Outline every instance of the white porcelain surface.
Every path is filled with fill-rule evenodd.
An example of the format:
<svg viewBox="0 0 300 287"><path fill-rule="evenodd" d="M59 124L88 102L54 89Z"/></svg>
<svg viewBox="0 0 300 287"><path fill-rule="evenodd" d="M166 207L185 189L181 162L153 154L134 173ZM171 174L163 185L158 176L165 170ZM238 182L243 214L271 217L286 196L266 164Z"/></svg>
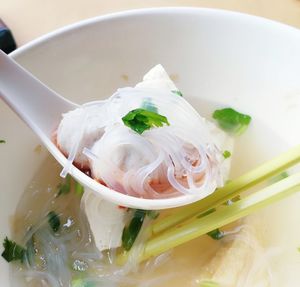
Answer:
<svg viewBox="0 0 300 287"><path fill-rule="evenodd" d="M287 147L300 142L299 124L300 120L300 34L299 30L267 20L246 15L209 9L174 8L172 9L155 9L127 12L101 17L85 21L47 35L19 49L11 55L22 65L60 94L75 102L81 103L109 96L116 88L135 84L146 71L157 63L161 63L177 80L176 84L184 93L185 97L205 115L205 109L200 105L203 100L222 105L233 106L252 115L254 122L259 121L282 137ZM13 213L19 197L47 155L44 148L40 154L34 151L39 142L37 138L3 102L0 102L0 138L6 139L7 143L0 146L1 171L0 214L0 240L9 233L10 217ZM1 285L8 286L8 266L1 258L0 263Z"/></svg>

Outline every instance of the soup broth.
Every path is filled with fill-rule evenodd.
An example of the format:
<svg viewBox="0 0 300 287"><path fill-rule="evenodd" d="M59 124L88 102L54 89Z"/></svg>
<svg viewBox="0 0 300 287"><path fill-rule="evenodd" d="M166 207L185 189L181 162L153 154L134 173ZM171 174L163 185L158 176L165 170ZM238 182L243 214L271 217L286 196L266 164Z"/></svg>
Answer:
<svg viewBox="0 0 300 287"><path fill-rule="evenodd" d="M299 282L300 254L297 249L300 245L300 234L297 230L300 222L300 212L297 207L300 203L298 194L292 197L223 228L225 235L221 240L214 240L206 234L171 251L138 266L133 264L123 267L116 264L116 252L112 250L100 253L97 249L88 222L80 206L80 195L72 192L57 197L57 186L61 181L59 175L61 168L53 159L49 157L26 189L17 207L12 228L12 238L31 250L31 255L27 256L23 263L11 265L11 286L52 287L66 286L79 287L114 286L128 287L139 286L186 286L296 286L294 282ZM232 160L231 179L237 176L287 149L285 142L263 125L254 120L248 131L242 136L236 139ZM50 211L55 211L60 217L61 225L59 232L52 232L47 220ZM177 210L173 209L160 212L160 218ZM211 105L205 112L213 110Z"/></svg>

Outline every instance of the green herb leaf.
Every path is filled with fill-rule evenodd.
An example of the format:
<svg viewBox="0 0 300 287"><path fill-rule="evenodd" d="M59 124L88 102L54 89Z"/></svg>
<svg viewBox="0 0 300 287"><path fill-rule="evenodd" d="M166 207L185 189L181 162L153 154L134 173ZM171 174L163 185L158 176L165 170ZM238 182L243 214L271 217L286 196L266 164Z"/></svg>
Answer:
<svg viewBox="0 0 300 287"><path fill-rule="evenodd" d="M224 236L224 232L223 232L218 229L214 229L216 230L213 230L207 233L207 235L211 237L211 238L215 240L219 240L223 238Z"/></svg>
<svg viewBox="0 0 300 287"><path fill-rule="evenodd" d="M59 216L54 211L50 211L48 214L48 222L53 231L56 232L59 230L60 226L61 225Z"/></svg>
<svg viewBox="0 0 300 287"><path fill-rule="evenodd" d="M81 184L76 181L75 182L75 194L79 196L80 197L82 197L84 193L84 188Z"/></svg>
<svg viewBox="0 0 300 287"><path fill-rule="evenodd" d="M134 211L133 217L130 222L129 225L124 227L122 235L122 247L127 251L129 251L134 243L140 231L146 214L146 210L139 210L139 209Z"/></svg>
<svg viewBox="0 0 300 287"><path fill-rule="evenodd" d="M71 176L69 175L67 175L65 179L64 183L59 184L58 187L58 192L56 196L57 197L62 196L60 195L68 194L70 192L71 188Z"/></svg>
<svg viewBox="0 0 300 287"><path fill-rule="evenodd" d="M246 130L249 125L251 121L251 117L248 115L242 114L238 112L231 108L225 108L220 110L216 110L213 114L213 118L218 122L219 127L223 129L223 130L232 134L239 135L241 135Z"/></svg>
<svg viewBox="0 0 300 287"><path fill-rule="evenodd" d="M143 109L139 108L141 109L136 109L131 111L126 115L122 118L124 124L136 132L140 134L142 134L144 131L149 129L153 127L162 127L164 124L169 125L169 123L166 117L156 113Z"/></svg>
<svg viewBox="0 0 300 287"><path fill-rule="evenodd" d="M231 152L227 150L226 149L223 153L223 157L226 159L230 157L231 156Z"/></svg>
<svg viewBox="0 0 300 287"><path fill-rule="evenodd" d="M6 143L6 141L4 140L0 140L0 145L2 143Z"/></svg>
<svg viewBox="0 0 300 287"><path fill-rule="evenodd" d="M179 96L183 97L183 93L182 95L181 91L177 90L172 90L171 92Z"/></svg>
<svg viewBox="0 0 300 287"><path fill-rule="evenodd" d="M11 240L10 240L6 237L4 240L3 244L4 250L2 254L2 257L8 262L20 260L22 263L23 261L24 255L26 251L23 247L19 245L15 242Z"/></svg>

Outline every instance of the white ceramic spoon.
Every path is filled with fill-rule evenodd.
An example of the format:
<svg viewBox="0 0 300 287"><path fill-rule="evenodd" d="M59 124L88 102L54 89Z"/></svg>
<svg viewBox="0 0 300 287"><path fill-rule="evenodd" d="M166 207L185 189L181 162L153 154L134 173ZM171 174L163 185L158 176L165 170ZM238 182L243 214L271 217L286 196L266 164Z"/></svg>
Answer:
<svg viewBox="0 0 300 287"><path fill-rule="evenodd" d="M68 111L75 109L78 105L67 100L56 93L41 82L0 50L0 96L20 117L39 137L48 150L64 168L69 162L52 141L52 133L58 125L61 119L62 114ZM164 209L184 205L193 202L197 200L197 196L187 195L166 199L148 199L138 198L122 194L107 187L97 182L72 165L68 170L71 175L82 184L95 192L103 198L111 202L124 206L143 209Z"/></svg>

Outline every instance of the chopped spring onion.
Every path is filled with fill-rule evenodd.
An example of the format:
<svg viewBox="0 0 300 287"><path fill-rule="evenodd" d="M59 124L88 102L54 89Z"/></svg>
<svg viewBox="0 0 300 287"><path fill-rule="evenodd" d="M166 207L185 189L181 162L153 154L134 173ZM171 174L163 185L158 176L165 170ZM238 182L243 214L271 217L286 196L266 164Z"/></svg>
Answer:
<svg viewBox="0 0 300 287"><path fill-rule="evenodd" d="M1 139L0 141L0 145L2 143L6 143L6 141Z"/></svg>
<svg viewBox="0 0 300 287"><path fill-rule="evenodd" d="M127 251L129 251L134 243L141 229L145 216L147 216L151 219L153 220L157 218L159 215L159 211L145 210L137 209L139 210L134 210L133 216L128 226L125 226L123 230L122 239L122 247Z"/></svg>
<svg viewBox="0 0 300 287"><path fill-rule="evenodd" d="M130 222L129 225L124 227L122 237L122 246L126 251L130 250L138 235L141 229L146 213L146 211L137 209L139 210L134 211L133 217Z"/></svg>

